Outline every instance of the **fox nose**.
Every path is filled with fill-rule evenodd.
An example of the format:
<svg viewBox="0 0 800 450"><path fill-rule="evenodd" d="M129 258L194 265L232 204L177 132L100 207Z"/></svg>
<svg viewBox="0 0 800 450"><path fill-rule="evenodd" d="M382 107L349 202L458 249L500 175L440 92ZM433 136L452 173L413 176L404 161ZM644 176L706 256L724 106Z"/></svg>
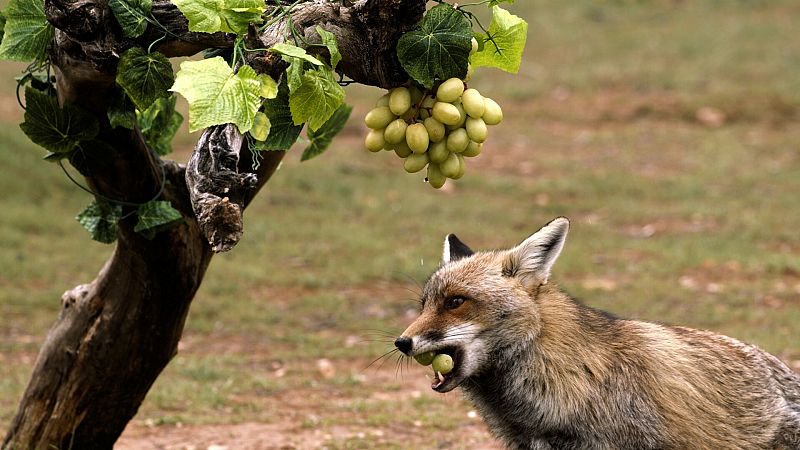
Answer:
<svg viewBox="0 0 800 450"><path fill-rule="evenodd" d="M407 354L411 351L413 343L411 338L407 337L401 336L394 341L394 345L403 353Z"/></svg>

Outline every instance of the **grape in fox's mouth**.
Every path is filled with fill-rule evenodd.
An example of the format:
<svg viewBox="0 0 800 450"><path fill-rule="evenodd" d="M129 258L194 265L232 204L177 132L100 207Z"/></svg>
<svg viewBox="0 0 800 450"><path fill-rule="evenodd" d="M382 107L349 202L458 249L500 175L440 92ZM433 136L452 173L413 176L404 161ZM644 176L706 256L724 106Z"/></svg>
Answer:
<svg viewBox="0 0 800 450"><path fill-rule="evenodd" d="M430 352L425 352L414 356L414 359L420 364L424 366L431 365L436 355L434 351L428 351Z"/></svg>
<svg viewBox="0 0 800 450"><path fill-rule="evenodd" d="M454 362L451 356L447 354L439 354L434 357L432 362L432 366L433 370L442 374L443 375L449 374L453 370L454 366Z"/></svg>

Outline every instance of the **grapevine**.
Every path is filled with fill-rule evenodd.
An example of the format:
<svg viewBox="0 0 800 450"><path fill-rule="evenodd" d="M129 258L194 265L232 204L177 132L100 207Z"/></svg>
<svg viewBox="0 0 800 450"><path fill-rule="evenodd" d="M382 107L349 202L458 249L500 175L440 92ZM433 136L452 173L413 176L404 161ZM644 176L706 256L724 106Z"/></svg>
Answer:
<svg viewBox="0 0 800 450"><path fill-rule="evenodd" d="M431 9L423 20L420 31L410 32L399 41L398 56L411 78L405 85L394 88L380 98L363 119L368 130L363 143L370 152L392 151L403 160L403 168L410 173L415 173L427 168L425 180L434 188L442 188L448 179L459 180L465 173L466 166L465 159L480 155L488 135L488 126L500 124L504 114L499 104L468 85L475 66L492 66L511 72L517 72L528 24L495 5L497 2L487 2L493 5L493 21L488 29L484 28L473 14L443 2ZM472 20L485 34L471 32Z"/></svg>
<svg viewBox="0 0 800 450"><path fill-rule="evenodd" d="M258 152L289 150L304 130L308 144L300 159L307 160L323 153L346 122L352 108L344 103L346 80L337 65L342 58L335 35L318 25L312 38L296 30L291 16L304 0L270 6L262 0L221 0L214 5L198 0L173 0L187 20L189 31L197 33L229 33L235 38L229 52L209 52L204 60L183 62L176 74L168 57L154 50L158 42L174 34L154 17L150 0L109 0L109 5L125 39L141 38L150 27L163 36L142 46L132 45L120 53L116 74L116 91L108 106L105 118L112 128L140 129L148 146L161 157L171 152L171 140L184 118L175 109L176 92L188 100L190 132L232 122L244 136L256 165L261 158ZM498 6L511 0L488 0L459 6L440 1L426 12L417 28L404 33L397 42L396 55L409 80L385 94L363 120L369 129L364 142L369 151L390 150L403 159L403 168L411 174L424 171L430 186L441 188L448 179L460 179L466 171L465 159L480 155L490 127L503 119L499 105L467 84L475 67L493 67L516 73L525 43L527 23ZM54 38L55 28L48 22L42 0L11 0L2 15L6 23L0 44L0 59L32 61L19 80L18 95L24 91L25 121L21 127L31 140L48 150L45 160L62 164L65 159L84 175L90 176L87 162L103 154L98 128L103 121L76 105L58 103L47 50ZM79 220L96 240L113 243L119 207L131 205L93 193L102 208L93 203L79 215ZM284 40L267 48L249 48L244 44L249 31L266 29L279 21L287 23ZM179 213L167 204L154 209L158 196L138 206L159 216L147 223L145 213L139 212L143 227L158 229L177 220ZM249 53L275 54L289 66L275 79L247 64ZM492 23L485 28L467 8L484 5L492 10Z"/></svg>

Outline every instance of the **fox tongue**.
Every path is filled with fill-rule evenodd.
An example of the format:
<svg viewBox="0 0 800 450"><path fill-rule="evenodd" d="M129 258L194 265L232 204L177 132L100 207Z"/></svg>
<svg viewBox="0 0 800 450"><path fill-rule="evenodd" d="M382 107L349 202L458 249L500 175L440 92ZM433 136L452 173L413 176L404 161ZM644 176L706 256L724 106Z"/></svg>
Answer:
<svg viewBox="0 0 800 450"><path fill-rule="evenodd" d="M438 388L443 384L444 384L446 376L442 374L441 379L439 372L434 372L434 378L430 388L434 389L434 390Z"/></svg>

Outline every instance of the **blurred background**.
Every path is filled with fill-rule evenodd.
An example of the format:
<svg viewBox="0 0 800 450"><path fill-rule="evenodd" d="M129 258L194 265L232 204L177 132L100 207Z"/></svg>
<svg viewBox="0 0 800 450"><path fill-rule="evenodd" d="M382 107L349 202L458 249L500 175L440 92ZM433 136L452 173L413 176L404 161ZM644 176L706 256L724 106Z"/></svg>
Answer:
<svg viewBox="0 0 800 450"><path fill-rule="evenodd" d="M408 175L393 152L372 154L363 149L363 116L383 92L373 88L348 86L346 100L355 106L350 122L325 155L300 164L300 143L247 212L244 239L232 252L216 256L193 304L179 353L156 383L116 447L121 449L416 448L500 448L458 393L432 393L426 369L390 358L378 359L416 314L419 286L438 265L443 235L453 232L475 249L511 247L558 214L572 219L571 235L553 274L557 283L588 304L624 316L715 330L761 346L800 371L800 29L800 3L794 0L639 1L609 0L520 0L507 8L529 22L528 42L519 75L508 75L492 69L478 69L470 85L504 106L505 121L492 129L481 156L468 160L466 177L437 191L424 184L422 174ZM22 120L13 79L24 66L0 63L0 322L0 435L11 420L43 338L57 316L62 292L94 278L113 247L93 242L74 218L90 201L17 127ZM174 143L176 159L185 161L198 134L188 134L185 124Z"/></svg>

